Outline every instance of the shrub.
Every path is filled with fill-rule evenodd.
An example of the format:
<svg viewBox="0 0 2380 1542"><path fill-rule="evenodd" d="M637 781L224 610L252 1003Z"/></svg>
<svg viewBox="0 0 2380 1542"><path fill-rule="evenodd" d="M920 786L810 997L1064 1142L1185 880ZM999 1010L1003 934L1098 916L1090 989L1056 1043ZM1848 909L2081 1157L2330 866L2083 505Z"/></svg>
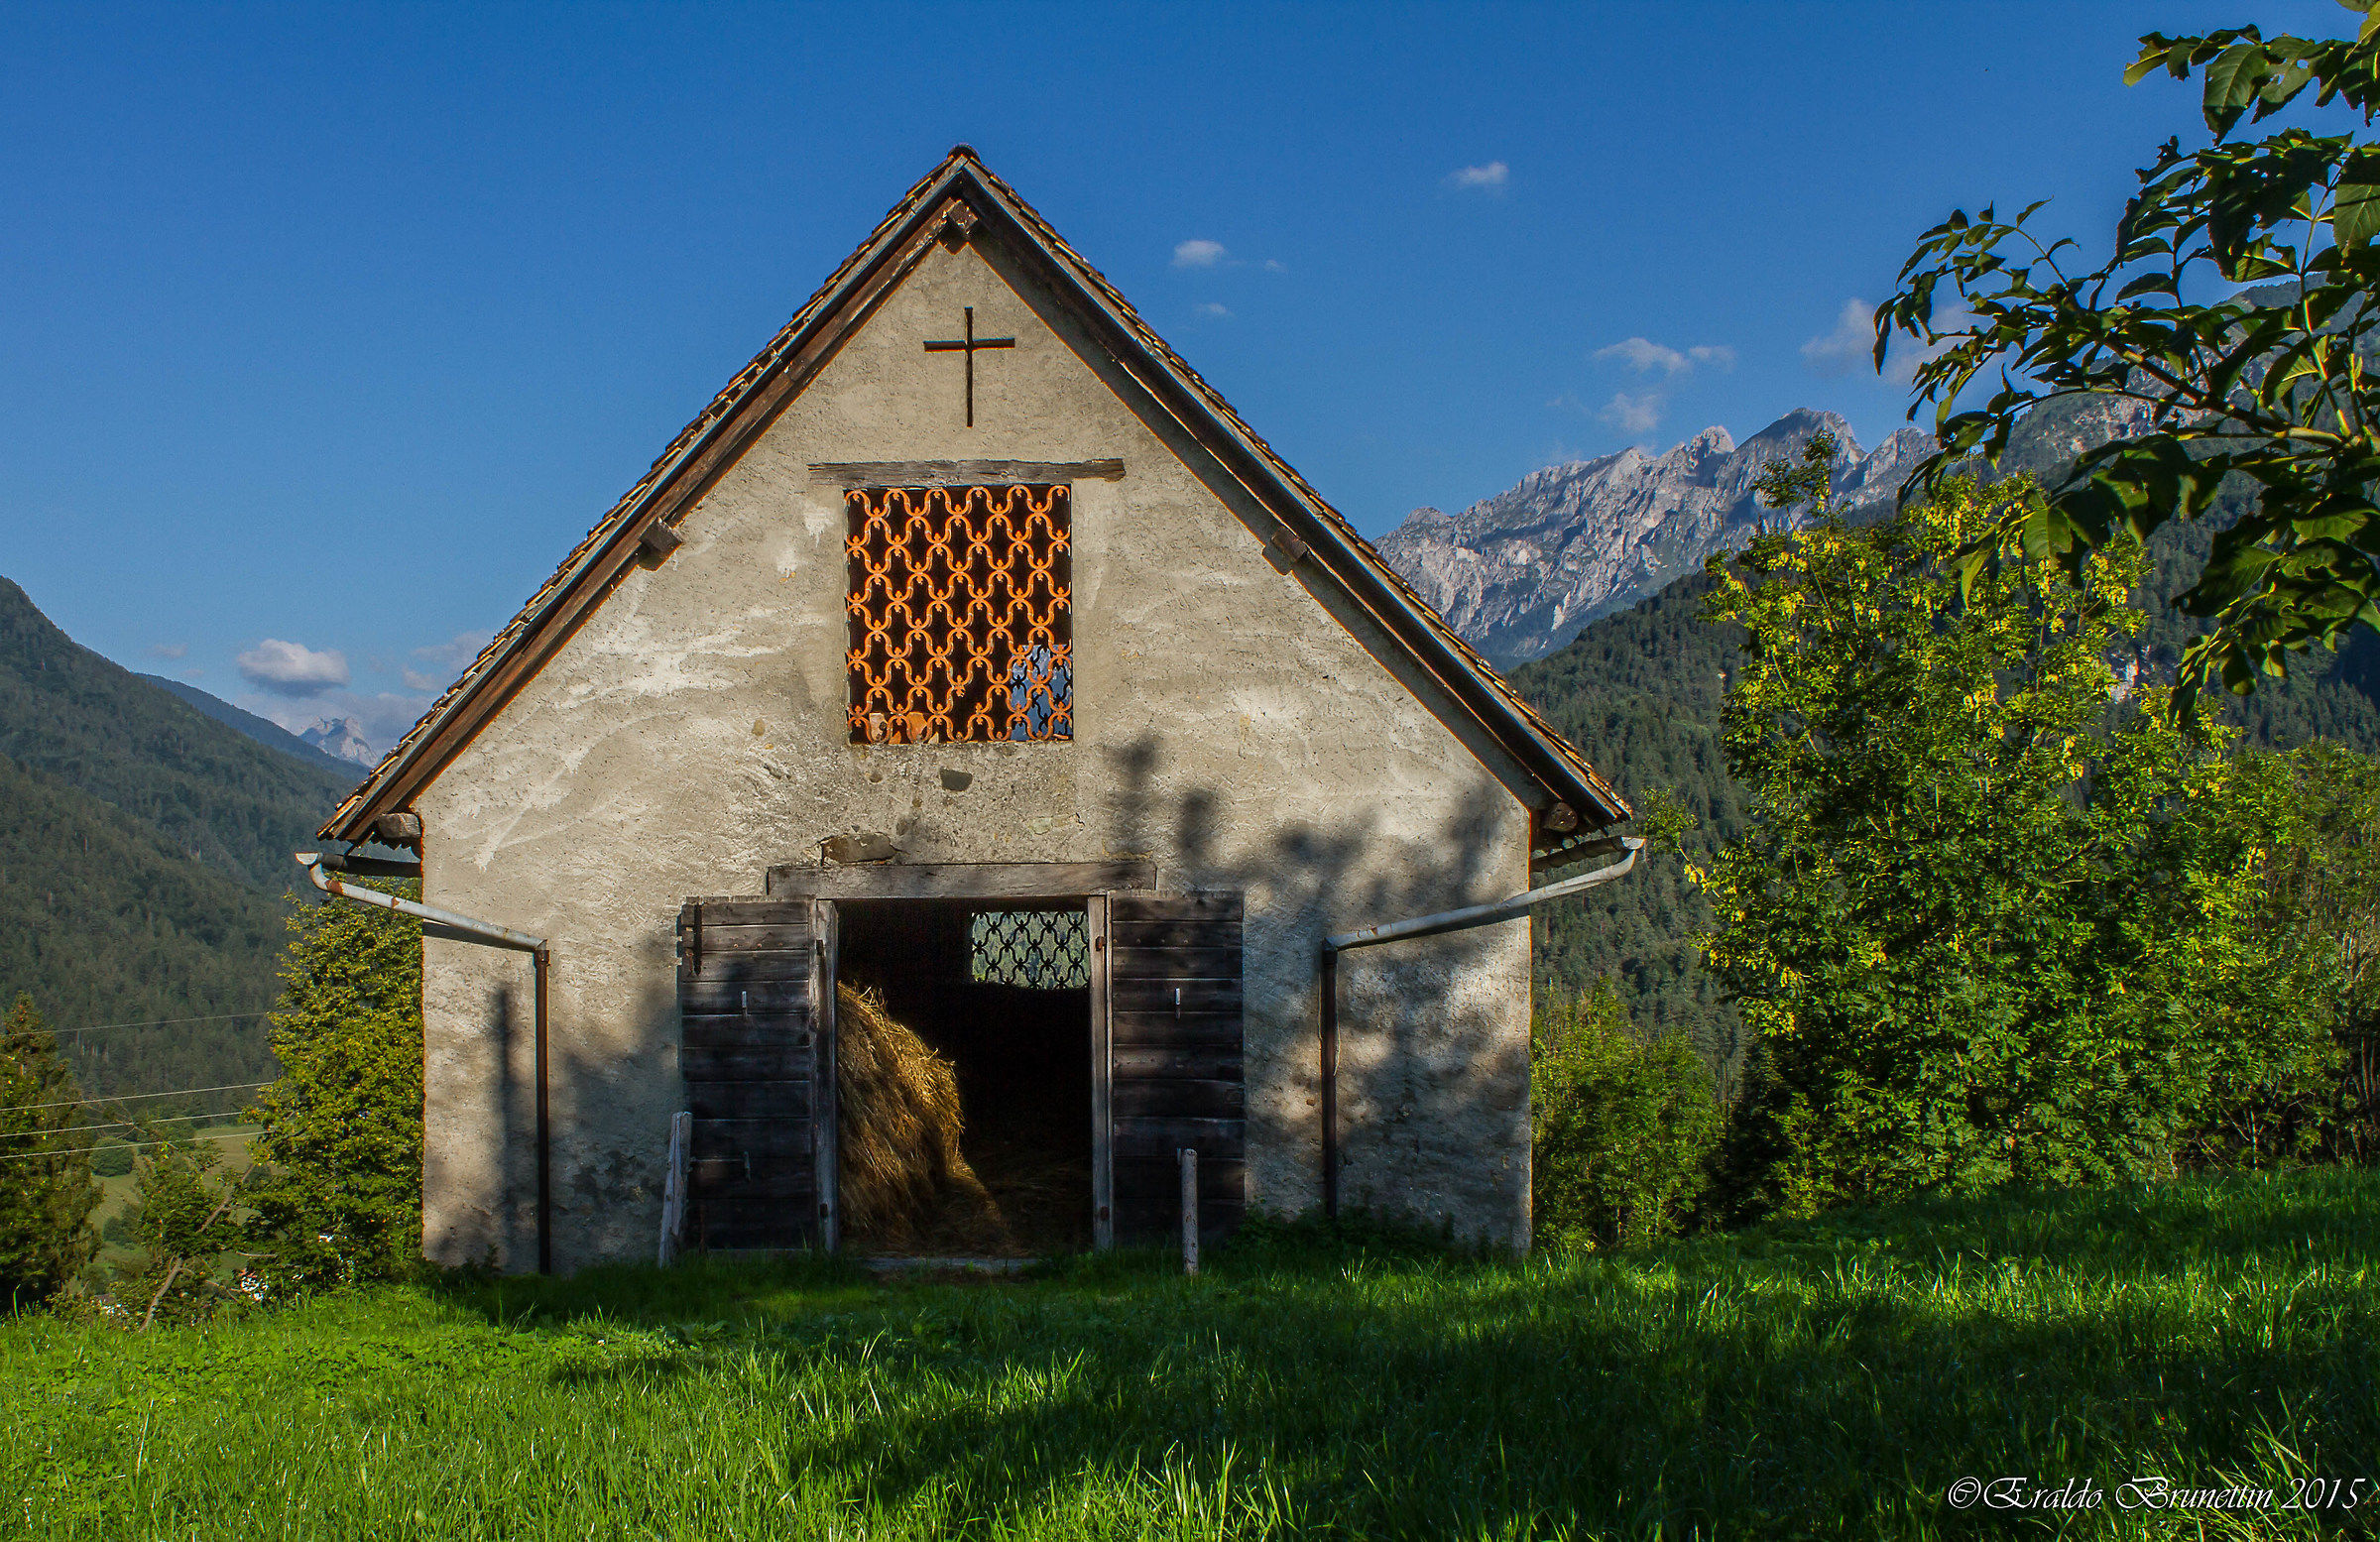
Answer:
<svg viewBox="0 0 2380 1542"><path fill-rule="evenodd" d="M2209 1117L2195 1133L2188 1155L2194 1166L2262 1168L2309 1159L2367 1163L2380 1155L2380 763L2320 740L2291 753L2242 756L2232 775L2238 803L2261 811L2253 862L2261 868L2262 893L2250 916L2258 939L2275 957L2293 960L2302 970L2301 993L2326 1023L2327 1037L2254 1077L2219 1084Z"/></svg>
<svg viewBox="0 0 2380 1542"><path fill-rule="evenodd" d="M133 1149L123 1142L108 1142L100 1145L91 1155L91 1171L95 1177L121 1177L129 1175L133 1169Z"/></svg>
<svg viewBox="0 0 2380 1542"><path fill-rule="evenodd" d="M1761 536L1722 569L1706 618L1744 627L1747 652L1723 708L1724 748L1747 803L1747 828L1700 877L1720 925L1710 956L1761 1046L1733 1115L1747 1168L1732 1173L1749 1208L1799 1215L1940 1187L1953 1192L2133 1180L2172 1173L2218 1108L2322 1074L2327 1028L2300 948L2277 948L2261 927L2261 874L2283 801L2236 773L2220 730L2188 731L2161 690L2129 691L2109 666L2144 558L2135 548L2094 555L2079 584L2023 559L1963 576L1960 559L2012 503L2039 506L2026 483L1946 483L1937 499L1857 529L1834 516L1819 456L1762 484L1773 505L1811 501L1820 517L1791 534Z"/></svg>
<svg viewBox="0 0 2380 1542"><path fill-rule="evenodd" d="M1630 1245L1673 1235L1704 1190L1723 1125L1722 1107L1708 1069L1679 1036L1639 1037L1628 1026L1623 1007L1606 980L1579 997L1540 999L1532 1029L1533 1193L1536 1237L1545 1245L1588 1249Z"/></svg>
<svg viewBox="0 0 2380 1542"><path fill-rule="evenodd" d="M192 1141L160 1138L154 1129L143 1129L144 1138L154 1141L136 1164L137 1201L130 1213L132 1240L142 1250L138 1260L119 1272L114 1293L128 1315L137 1314L144 1329L155 1319L188 1322L209 1317L225 1294L218 1278L222 1254L239 1243L242 1231L234 1212L240 1181L218 1181L210 1175L224 1157L219 1148Z"/></svg>

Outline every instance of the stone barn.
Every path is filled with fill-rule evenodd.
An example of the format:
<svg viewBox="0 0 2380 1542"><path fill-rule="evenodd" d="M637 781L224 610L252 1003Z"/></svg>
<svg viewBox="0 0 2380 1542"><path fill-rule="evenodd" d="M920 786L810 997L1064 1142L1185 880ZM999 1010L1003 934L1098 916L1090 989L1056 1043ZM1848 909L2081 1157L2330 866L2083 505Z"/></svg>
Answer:
<svg viewBox="0 0 2380 1542"><path fill-rule="evenodd" d="M961 146L922 179L599 523L323 828L326 840L410 847L426 903L481 927L429 926L424 951L426 1254L523 1270L654 1255L676 1113L689 1110L683 1246L887 1248L843 1223L852 1139L838 1035L855 1000L900 1024L933 1063L961 1155L1005 1233L924 1235L911 1248L1035 1253L1165 1238L1180 1221L1177 1151L1197 1151L1201 1225L1342 1205L1404 1216L1494 1246L1528 1245L1530 932L1524 920L1397 942L1346 958L1325 1004L1325 936L1506 898L1603 852L1627 806L1034 210ZM490 925L537 942L534 955L481 946Z"/></svg>

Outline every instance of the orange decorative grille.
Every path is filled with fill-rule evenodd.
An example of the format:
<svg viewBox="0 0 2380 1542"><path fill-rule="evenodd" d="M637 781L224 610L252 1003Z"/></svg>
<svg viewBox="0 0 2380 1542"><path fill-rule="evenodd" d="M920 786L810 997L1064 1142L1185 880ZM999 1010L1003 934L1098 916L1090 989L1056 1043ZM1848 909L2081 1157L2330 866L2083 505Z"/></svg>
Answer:
<svg viewBox="0 0 2380 1542"><path fill-rule="evenodd" d="M1070 491L1066 486L858 489L848 493L849 722L853 744L1063 740L1071 738Z"/></svg>

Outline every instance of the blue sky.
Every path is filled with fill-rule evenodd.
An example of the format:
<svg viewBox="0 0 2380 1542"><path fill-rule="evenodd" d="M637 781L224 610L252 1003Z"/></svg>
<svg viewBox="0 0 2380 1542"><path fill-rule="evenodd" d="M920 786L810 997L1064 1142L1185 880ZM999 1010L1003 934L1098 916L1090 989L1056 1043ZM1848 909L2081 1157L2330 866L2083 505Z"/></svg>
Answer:
<svg viewBox="0 0 2380 1542"><path fill-rule="evenodd" d="M0 81L0 568L75 638L131 667L176 674L290 724L351 713L383 748L706 401L952 142L971 142L1368 534L1422 504L1459 510L1546 464L1677 441L1714 422L1743 437L1797 405L1842 411L1868 444L1899 424L1905 394L1839 348L1846 309L1883 298L1915 236L1954 207L2055 196L2054 220L2096 246L2157 142L2198 129L2195 86L2119 83L2139 33L2240 23L2335 35L2352 20L2332 3L1686 4L1661 5L1134 7L12 7Z"/></svg>

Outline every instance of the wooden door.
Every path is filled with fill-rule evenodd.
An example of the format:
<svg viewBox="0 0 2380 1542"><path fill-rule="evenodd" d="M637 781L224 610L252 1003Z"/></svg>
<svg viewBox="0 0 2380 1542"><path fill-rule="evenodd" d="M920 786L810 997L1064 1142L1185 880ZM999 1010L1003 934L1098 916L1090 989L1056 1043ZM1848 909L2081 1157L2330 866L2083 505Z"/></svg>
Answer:
<svg viewBox="0 0 2380 1542"><path fill-rule="evenodd" d="M1113 1201L1116 1233L1121 1242L1146 1242L1177 1235L1180 1218L1178 1150L1186 1146L1198 1151L1201 1234L1220 1237L1237 1225L1245 1210L1245 1115L1242 936L1245 904L1238 892L1206 892L1179 896L1116 893L1108 904Z"/></svg>
<svg viewBox="0 0 2380 1542"><path fill-rule="evenodd" d="M821 1209L820 1129L832 1129L820 1101L820 934L810 900L689 900L678 920L681 1069L692 1120L686 1225L689 1244L712 1249L819 1246L832 1221Z"/></svg>

